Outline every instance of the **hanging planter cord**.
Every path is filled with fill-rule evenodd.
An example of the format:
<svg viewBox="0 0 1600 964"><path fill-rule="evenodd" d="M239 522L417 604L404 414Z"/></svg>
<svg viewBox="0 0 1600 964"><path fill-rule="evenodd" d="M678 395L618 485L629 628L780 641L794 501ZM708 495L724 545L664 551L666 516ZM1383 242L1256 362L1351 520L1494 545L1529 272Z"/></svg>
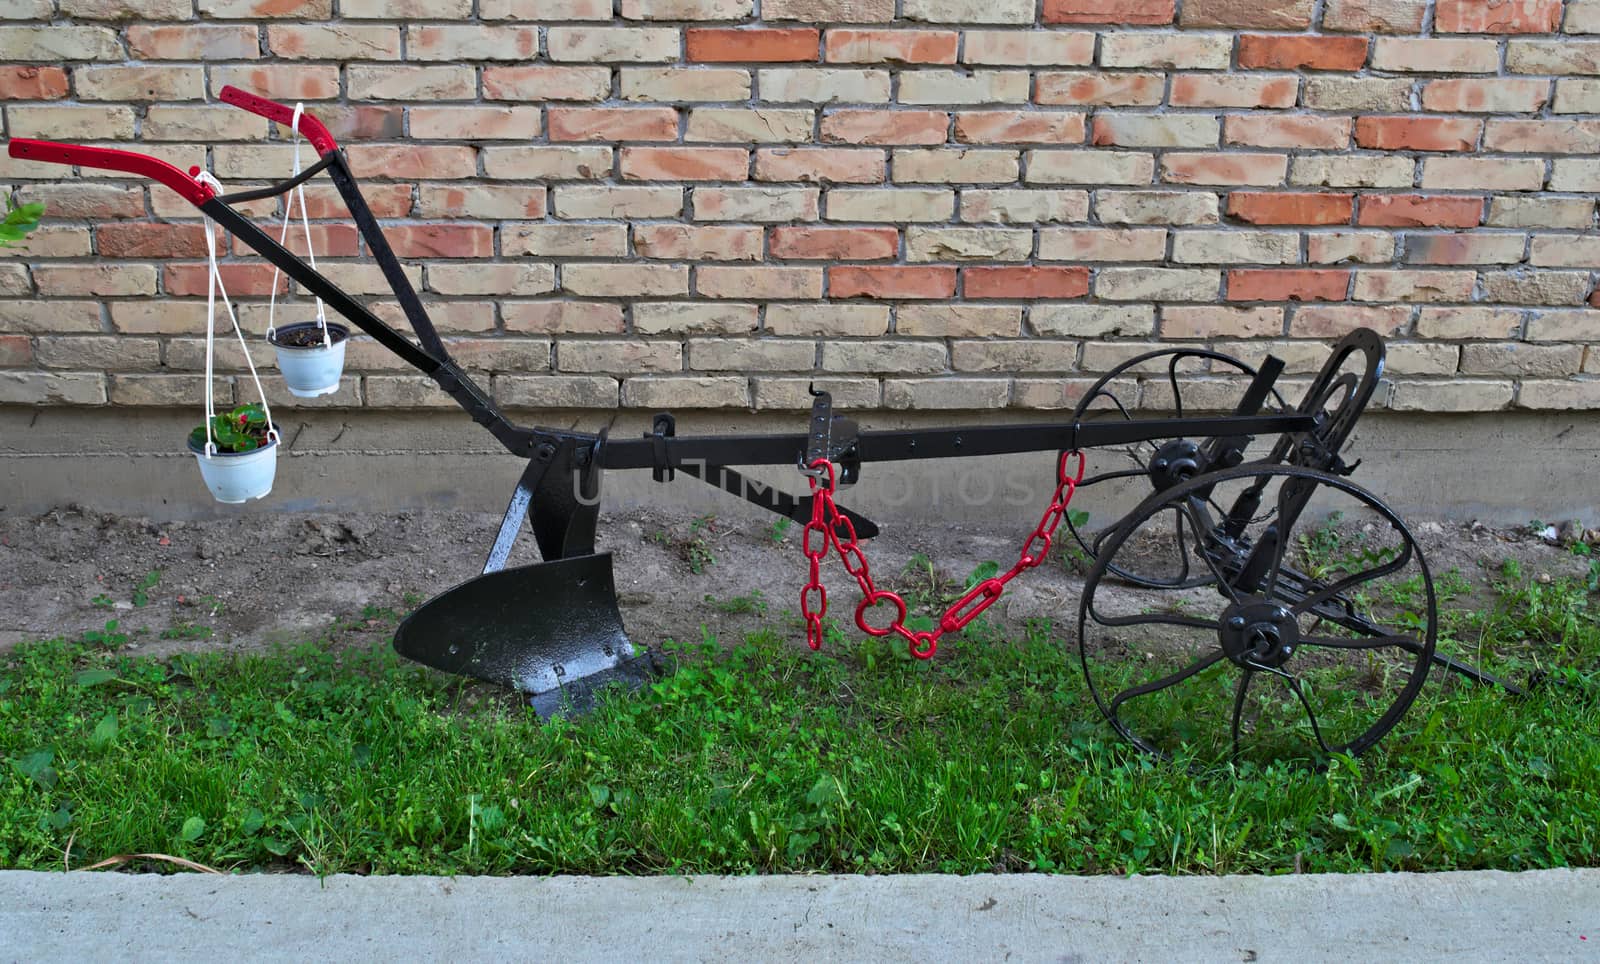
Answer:
<svg viewBox="0 0 1600 964"><path fill-rule="evenodd" d="M220 292L225 310L243 352L245 361L261 401L268 427L267 437L270 443L280 440L270 412L270 406L252 360L248 344L243 335L221 277L218 265L215 224L208 216L203 222L208 255L208 282L205 373L205 426L207 439L204 454L209 459L216 454L212 424L214 417L214 340L216 296ZM195 176L197 181L207 185L220 194L223 186L209 171L199 171Z"/></svg>
<svg viewBox="0 0 1600 964"><path fill-rule="evenodd" d="M308 212L303 183L295 187L285 204L279 239L280 246L286 241L289 223L295 200L299 202L301 220L309 265L315 270L317 264L309 228ZM301 172L301 144L303 139L299 127L304 111L303 102L296 102L290 125L293 145L292 178L298 178ZM270 341L275 331L276 288L281 272L275 264L270 294L267 336ZM320 297L316 297L316 322L323 339L323 347L331 347L331 339L326 320L324 304Z"/></svg>

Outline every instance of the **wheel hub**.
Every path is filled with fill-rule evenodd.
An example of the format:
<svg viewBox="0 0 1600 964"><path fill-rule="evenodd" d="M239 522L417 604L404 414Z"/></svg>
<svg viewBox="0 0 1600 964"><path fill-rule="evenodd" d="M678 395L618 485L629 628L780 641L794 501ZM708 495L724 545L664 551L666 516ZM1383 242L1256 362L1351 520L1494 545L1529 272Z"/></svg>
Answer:
<svg viewBox="0 0 1600 964"><path fill-rule="evenodd" d="M1232 603L1221 616L1220 642L1225 655L1236 664L1247 669L1268 669L1281 667L1299 647L1300 631L1295 615L1279 602L1261 598Z"/></svg>

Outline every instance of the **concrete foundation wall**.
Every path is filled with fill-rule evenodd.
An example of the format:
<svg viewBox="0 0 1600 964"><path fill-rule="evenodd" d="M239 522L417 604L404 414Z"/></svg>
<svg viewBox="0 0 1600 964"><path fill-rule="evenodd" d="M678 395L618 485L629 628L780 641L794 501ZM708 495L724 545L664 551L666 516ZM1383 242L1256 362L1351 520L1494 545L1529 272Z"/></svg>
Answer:
<svg viewBox="0 0 1600 964"><path fill-rule="evenodd" d="M280 417L286 437L275 490L266 500L240 507L212 503L182 442L194 416L164 409L110 410L0 408L0 511L29 514L70 502L159 520L313 510L503 509L521 465L458 412L292 411ZM1561 415L1525 413L1440 415L1374 414L1363 419L1346 451L1363 462L1353 478L1412 517L1478 519L1501 524L1600 515L1600 416L1581 412ZM1020 526L1035 522L1053 484L1048 452L1016 456L870 465L843 501L881 521L987 520ZM690 478L658 486L646 471L610 472L604 481L607 508L649 504L734 517L759 511ZM804 417L679 412L680 435L802 430ZM614 437L638 436L648 426L645 414L611 416L547 414L539 423L593 430L609 423ZM937 413L931 417L886 414L863 418L865 428L998 423L996 416ZM1134 487L1116 492L1087 491L1081 504L1104 520L1125 510L1146 492ZM801 493L805 482L791 467L765 466L750 471L756 479ZM1091 452L1090 472L1127 464L1114 450Z"/></svg>

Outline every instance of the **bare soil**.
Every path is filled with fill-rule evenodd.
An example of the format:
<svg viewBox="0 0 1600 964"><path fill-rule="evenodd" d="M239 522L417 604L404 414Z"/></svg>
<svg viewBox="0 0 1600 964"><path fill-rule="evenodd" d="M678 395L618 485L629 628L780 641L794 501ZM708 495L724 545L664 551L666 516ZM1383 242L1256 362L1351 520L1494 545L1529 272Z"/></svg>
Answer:
<svg viewBox="0 0 1600 964"><path fill-rule="evenodd" d="M498 522L497 515L453 511L319 515L256 512L218 521L158 523L68 505L34 517L0 511L0 651L24 639L78 635L115 619L140 652L159 654L207 649L251 650L310 640L365 641L390 635L397 615L479 571ZM794 645L803 645L803 628L794 615L805 574L798 523L778 532L767 523L673 516L661 511L603 513L599 546L613 554L623 617L633 642L654 647L667 639L699 639L705 632L729 641L761 625L785 625ZM1015 559L1026 533L936 524L888 529L865 546L880 584L934 598L954 596L971 570L991 559L1006 569ZM1417 519L1409 520L1436 574L1455 568L1479 589L1505 559L1516 559L1531 578L1582 573L1588 562L1526 531ZM1083 580L1071 564L1053 557L1050 563L1019 577L990 613L1011 627L1044 616L1070 636ZM836 558L823 566L834 615L846 624L860 596ZM531 537L524 536L512 563L535 561ZM1155 593L1150 605L1165 605L1172 596Z"/></svg>

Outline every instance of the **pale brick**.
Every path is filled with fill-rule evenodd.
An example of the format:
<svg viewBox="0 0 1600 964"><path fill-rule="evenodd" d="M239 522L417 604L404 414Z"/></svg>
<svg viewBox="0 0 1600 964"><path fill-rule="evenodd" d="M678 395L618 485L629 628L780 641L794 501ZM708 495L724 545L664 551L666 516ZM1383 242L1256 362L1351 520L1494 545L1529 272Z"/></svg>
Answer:
<svg viewBox="0 0 1600 964"><path fill-rule="evenodd" d="M103 374L69 372L55 373L20 371L0 371L0 404L33 405L102 405L107 403L106 378Z"/></svg>
<svg viewBox="0 0 1600 964"><path fill-rule="evenodd" d="M972 24L1031 24L1034 19L1034 0L903 0L903 16L908 20L941 23Z"/></svg>
<svg viewBox="0 0 1600 964"><path fill-rule="evenodd" d="M1581 368L1584 355L1584 345L1537 345L1512 343L1476 343L1462 346L1460 365L1460 373L1471 375L1502 375L1524 377L1556 377L1576 374Z"/></svg>
<svg viewBox="0 0 1600 964"><path fill-rule="evenodd" d="M1033 372L1066 372L1075 370L1079 347L1077 342L1050 341L1028 339L1010 341L955 341L952 345L952 366L959 371L1008 373Z"/></svg>
<svg viewBox="0 0 1600 964"><path fill-rule="evenodd" d="M740 226L700 226L670 224L666 225L637 225L633 227L634 250L642 257L666 260L760 261L762 256L762 232L760 228Z"/></svg>
<svg viewBox="0 0 1600 964"><path fill-rule="evenodd" d="M1082 144L1085 138L1086 128L1085 114L1077 113L1017 110L1013 111L962 111L956 115L955 138L958 142L985 144ZM935 141L931 131L927 143L937 143L943 141L942 130Z"/></svg>
<svg viewBox="0 0 1600 964"><path fill-rule="evenodd" d="M1563 38L1558 40L1509 40L1506 51L1506 67L1511 73L1549 75L1600 75L1600 41L1580 41Z"/></svg>
<svg viewBox="0 0 1600 964"><path fill-rule="evenodd" d="M1268 337L1282 334L1284 325L1284 309L1271 307L1239 308L1209 305L1164 307L1161 313L1161 332L1163 338L1178 339L1201 339L1217 337L1235 337L1239 338Z"/></svg>
<svg viewBox="0 0 1600 964"><path fill-rule="evenodd" d="M541 131L540 113L535 107L464 106L430 107L417 106L410 109L410 137L417 139L468 140L512 140L525 141L537 137Z"/></svg>
<svg viewBox="0 0 1600 964"><path fill-rule="evenodd" d="M1141 191L1114 191L1104 190L1096 192L1095 211L1101 221L1108 224L1169 224L1180 225L1213 224L1219 222L1219 203L1215 194L1201 192Z"/></svg>
<svg viewBox="0 0 1600 964"><path fill-rule="evenodd" d="M689 302L646 302L632 305L633 329L640 334L749 334L758 328L758 307L754 304L728 303L701 304Z"/></svg>
<svg viewBox="0 0 1600 964"><path fill-rule="evenodd" d="M66 61L123 60L125 56L115 31L107 27L52 24L53 25L0 26L0 61L56 63Z"/></svg>
<svg viewBox="0 0 1600 964"><path fill-rule="evenodd" d="M1552 108L1555 113L1562 114L1574 113L1585 114L1600 113L1600 79L1576 78L1563 78L1556 81L1556 92Z"/></svg>
<svg viewBox="0 0 1600 964"><path fill-rule="evenodd" d="M627 20L735 20L749 16L753 11L753 0L621 0L621 14ZM608 19L611 15L611 6L603 0L593 0L597 3L605 3L597 16L580 19ZM766 15L771 18L777 15L769 11ZM783 0L779 0L778 6L783 6ZM515 3L519 0L508 0Z"/></svg>
<svg viewBox="0 0 1600 964"><path fill-rule="evenodd" d="M1523 261L1527 240L1523 234L1427 234L1413 233L1406 236L1404 258L1407 263L1444 265L1489 264L1515 264Z"/></svg>
<svg viewBox="0 0 1600 964"><path fill-rule="evenodd" d="M25 186L16 192L15 199L20 203L45 203L50 218L67 219L86 218L99 219L141 217L144 213L143 193L136 187L69 182L60 184L34 184ZM14 272L25 280L26 274L21 265L0 266L0 272ZM11 294L21 293L0 283L0 291Z"/></svg>
<svg viewBox="0 0 1600 964"><path fill-rule="evenodd" d="M1239 231L1177 231L1174 235L1172 260L1178 263L1199 264L1292 264L1299 262L1299 235L1291 232Z"/></svg>
<svg viewBox="0 0 1600 964"><path fill-rule="evenodd" d="M622 297L688 295L688 268L684 266L629 264L566 264L561 267L561 283L563 290L578 296L605 297Z"/></svg>
<svg viewBox="0 0 1600 964"><path fill-rule="evenodd" d="M1423 303L1470 301L1476 278L1475 272L1470 271L1357 270L1352 297L1358 301Z"/></svg>
<svg viewBox="0 0 1600 964"><path fill-rule="evenodd" d="M370 66L355 64L347 68L350 96L354 98L380 100L416 100L429 101L468 100L476 97L476 74L472 67L453 66Z"/></svg>
<svg viewBox="0 0 1600 964"><path fill-rule="evenodd" d="M73 70L74 85L79 99L90 101L171 101L200 100L206 95L201 67L85 66Z"/></svg>
<svg viewBox="0 0 1600 964"><path fill-rule="evenodd" d="M954 214L956 192L949 190L899 188L895 189L836 189L828 191L827 204L827 216L829 220L903 223L918 222L941 222L949 220Z"/></svg>
<svg viewBox="0 0 1600 964"><path fill-rule="evenodd" d="M182 20L191 16L193 9L189 0L61 0L59 10L62 15L76 19L117 21L134 20Z"/></svg>
<svg viewBox="0 0 1600 964"><path fill-rule="evenodd" d="M1019 169L1019 151L957 148L929 148L925 149L898 149L893 152L892 176L895 183L1008 183L1017 181Z"/></svg>
<svg viewBox="0 0 1600 964"><path fill-rule="evenodd" d="M1555 410L1559 411L1590 410L1600 408L1600 379L1568 380L1530 380L1522 381L1516 407L1539 410Z"/></svg>
<svg viewBox="0 0 1600 964"><path fill-rule="evenodd" d="M604 67L543 66L520 67L485 67L482 73L483 96L487 100L504 100L535 103L551 101L599 101L607 98L611 90L611 71Z"/></svg>
<svg viewBox="0 0 1600 964"><path fill-rule="evenodd" d="M890 306L865 304L773 304L767 306L765 313L765 331L776 335L866 337L882 336L889 330Z"/></svg>
<svg viewBox="0 0 1600 964"><path fill-rule="evenodd" d="M782 267L776 266L742 267L702 266L696 268L695 288L701 297L763 300L772 299L815 299L822 297L823 269L819 267Z"/></svg>
<svg viewBox="0 0 1600 964"><path fill-rule="evenodd" d="M622 388L622 403L625 407L659 409L731 408L750 407L749 381L741 376L644 376L625 379Z"/></svg>
<svg viewBox="0 0 1600 964"><path fill-rule="evenodd" d="M340 0L339 15L351 19L440 20L459 20L470 16L471 0ZM326 13L314 16L300 4L300 12L308 19L326 19L331 15ZM262 0L214 0L223 3L244 2L262 3ZM263 6L271 6L274 0L268 0ZM323 0L309 0L314 4Z"/></svg>
<svg viewBox="0 0 1600 964"><path fill-rule="evenodd" d="M37 266L32 273L40 294L47 296L73 296L77 295L118 296L153 295L156 291L156 269L152 264L121 264Z"/></svg>
<svg viewBox="0 0 1600 964"><path fill-rule="evenodd" d="M792 181L816 183L881 183L885 178L886 168L884 152L876 150L843 148L781 148L757 150L755 154L755 179L762 181Z"/></svg>
<svg viewBox="0 0 1600 964"><path fill-rule="evenodd" d="M1400 72L1446 73L1495 73L1499 67L1499 49L1496 41L1488 39L1402 38L1380 37L1374 41L1370 65L1377 70ZM1520 42L1511 41L1513 48Z"/></svg>
<svg viewBox="0 0 1600 964"><path fill-rule="evenodd" d="M517 223L507 223L502 230L501 245L502 253L507 256L579 257L588 258L623 257L627 254L627 226L620 224L557 224Z"/></svg>
<svg viewBox="0 0 1600 964"><path fill-rule="evenodd" d="M1388 406L1392 411L1455 412L1491 411L1504 409L1510 405L1513 394L1513 382L1506 380L1481 380L1453 379L1449 380L1407 380L1396 383Z"/></svg>
<svg viewBox="0 0 1600 964"><path fill-rule="evenodd" d="M1219 271L1209 270L1142 267L1124 268L1102 268L1095 280L1095 297L1113 301L1215 301L1220 289L1221 276Z"/></svg>
<svg viewBox="0 0 1600 964"><path fill-rule="evenodd" d="M161 346L157 339L137 339L116 335L112 336L42 336L36 339L33 355L44 368L112 371L160 367Z"/></svg>
<svg viewBox="0 0 1600 964"><path fill-rule="evenodd" d="M1113 261L1117 262L1138 261L1159 261L1165 258L1167 230L1159 228L1138 228L1124 229L1102 228L1067 228L1063 229L1044 229L1040 231L1039 260L1062 261Z"/></svg>
<svg viewBox="0 0 1600 964"><path fill-rule="evenodd" d="M796 20L814 23L865 23L890 22L895 16L895 0L764 0L762 14L764 18L774 20ZM700 6L705 0L688 0L693 5Z"/></svg>
<svg viewBox="0 0 1600 964"><path fill-rule="evenodd" d="M552 209L558 217L572 219L609 219L670 218L679 216L684 209L683 188L675 186L635 185L559 185L552 190Z"/></svg>
<svg viewBox="0 0 1600 964"><path fill-rule="evenodd" d="M1145 32L1105 33L1101 39L1100 62L1103 67L1130 68L1150 68L1222 70L1229 66L1233 40L1230 34L1185 34Z"/></svg>
<svg viewBox="0 0 1600 964"><path fill-rule="evenodd" d="M1543 185L1545 174L1544 160L1532 158L1436 157L1429 157L1423 163L1421 186L1425 189L1464 190L1484 190L1506 192L1539 190Z"/></svg>
<svg viewBox="0 0 1600 964"><path fill-rule="evenodd" d="M136 60L247 60L261 58L257 27L251 24L135 24L128 27L126 35L129 51Z"/></svg>
<svg viewBox="0 0 1600 964"><path fill-rule="evenodd" d="M822 349L822 368L827 371L838 372L898 373L931 373L944 371L947 367L947 352L942 342L877 340L869 342L824 342Z"/></svg>
<svg viewBox="0 0 1600 964"><path fill-rule="evenodd" d="M906 256L908 262L977 260L982 261L1019 261L1028 259L1032 246L1032 230L1023 229L989 228L939 228L909 227L906 233Z"/></svg>
<svg viewBox="0 0 1600 964"><path fill-rule="evenodd" d="M1428 0L1326 0L1322 23L1325 30L1367 33L1407 34L1420 32L1428 6Z"/></svg>
<svg viewBox="0 0 1600 964"><path fill-rule="evenodd" d="M1029 327L1037 334L1049 337L1148 337L1154 330L1155 312L1153 307L1146 305L1054 304L1036 304L1029 309Z"/></svg>
<svg viewBox="0 0 1600 964"><path fill-rule="evenodd" d="M693 193L693 216L696 221L720 221L784 222L799 220L814 220L818 218L820 190L815 188L741 187L714 188L698 187Z"/></svg>
<svg viewBox="0 0 1600 964"><path fill-rule="evenodd" d="M1527 340L1534 342L1592 340L1600 336L1600 312L1587 309L1577 310L1540 311L1534 313L1527 322Z"/></svg>
<svg viewBox="0 0 1600 964"><path fill-rule="evenodd" d="M1345 232L1307 233L1307 262L1320 264L1351 263L1386 263L1395 259L1395 238L1386 232L1349 231Z"/></svg>
<svg viewBox="0 0 1600 964"><path fill-rule="evenodd" d="M481 150L484 171L490 178L508 178L522 180L600 179L611 174L613 154L610 147L584 146L565 147L529 146L507 147L491 146Z"/></svg>
<svg viewBox="0 0 1600 964"><path fill-rule="evenodd" d="M1410 109L1412 84L1409 79L1357 78L1315 76L1306 78L1302 97L1304 106L1317 110L1374 112L1403 111Z"/></svg>
<svg viewBox="0 0 1600 964"><path fill-rule="evenodd" d="M418 375L367 375L363 378L365 403L367 407L404 409L423 408L445 409L454 407L455 403L451 396L439 390L438 385L429 377Z"/></svg>
<svg viewBox="0 0 1600 964"><path fill-rule="evenodd" d="M1198 153L1169 153L1161 158L1161 180L1167 183L1235 186L1239 185L1262 186L1275 186L1283 183L1289 162L1285 155L1231 151Z"/></svg>
<svg viewBox="0 0 1600 964"><path fill-rule="evenodd" d="M762 372L807 371L813 368L817 349L813 342L769 339L752 340L746 339L702 338L688 341L688 368L699 371Z"/></svg>
<svg viewBox="0 0 1600 964"><path fill-rule="evenodd" d="M680 52L679 31L671 28L595 27L553 27L547 29L546 43L549 59L556 62L569 61L595 63L638 62L668 62L678 60ZM472 55L474 59L486 59L479 55Z"/></svg>
<svg viewBox="0 0 1600 964"><path fill-rule="evenodd" d="M1299 79L1293 76L1209 75L1182 74L1174 78L1171 94L1172 106L1224 108L1287 108L1294 107L1299 90Z"/></svg>
<svg viewBox="0 0 1600 964"><path fill-rule="evenodd" d="M1459 346L1415 343L1397 343L1388 346L1385 362L1385 374L1408 376L1441 375L1454 375L1459 369L1460 350Z"/></svg>
<svg viewBox="0 0 1600 964"><path fill-rule="evenodd" d="M1405 157L1381 156L1340 156L1316 155L1293 157L1290 163L1289 183L1297 185L1339 187L1382 188L1412 187L1415 162Z"/></svg>
<svg viewBox="0 0 1600 964"><path fill-rule="evenodd" d="M1531 264L1541 267L1559 267L1592 268L1600 263L1600 236L1542 235L1537 234L1532 237L1529 260Z"/></svg>
<svg viewBox="0 0 1600 964"><path fill-rule="evenodd" d="M763 101L785 103L888 103L890 95L890 76L887 71L849 68L769 68L758 71L759 93Z"/></svg>
<svg viewBox="0 0 1600 964"><path fill-rule="evenodd" d="M620 334L624 329L624 317L621 307L615 304L567 301L504 302L500 309L506 331L579 334Z"/></svg>
<svg viewBox="0 0 1600 964"><path fill-rule="evenodd" d="M209 75L213 96L218 95L223 87L231 85L270 99L292 102L303 100L326 100L338 97L340 92L339 71L337 66L293 63L229 66L216 65L209 68Z"/></svg>
<svg viewBox="0 0 1600 964"><path fill-rule="evenodd" d="M141 131L142 139L160 141L201 141L258 140L267 132L267 122L263 119L232 107L220 106L189 106L153 104L147 108ZM309 162L310 156L308 152L303 155Z"/></svg>
<svg viewBox="0 0 1600 964"><path fill-rule="evenodd" d="M1326 342L1341 338L1358 328L1370 328L1386 338L1400 334L1409 323L1412 309L1406 306L1368 306L1312 304L1294 306L1288 332L1292 337L1313 338ZM1456 371L1453 362L1448 373Z"/></svg>
<svg viewBox="0 0 1600 964"><path fill-rule="evenodd" d="M1158 115L1101 113L1095 117L1090 134L1091 144L1103 146L1134 147L1198 147L1217 146L1220 134L1220 125L1217 117L1206 115L1180 114Z"/></svg>
<svg viewBox="0 0 1600 964"><path fill-rule="evenodd" d="M543 218L546 210L545 189L537 186L470 183L423 184L418 191L418 215L430 218L479 218L495 220L506 218L532 219ZM411 191L407 185L407 203Z"/></svg>
<svg viewBox="0 0 1600 964"><path fill-rule="evenodd" d="M1517 309L1486 307L1423 307L1416 322L1416 336L1424 338L1459 339L1504 339L1517 337L1522 328L1524 313Z"/></svg>
<svg viewBox="0 0 1600 964"><path fill-rule="evenodd" d="M537 409L566 409L603 410L616 408L620 399L617 379L601 376L544 375L536 376L518 376L496 375L493 379L493 394L497 403L508 408Z"/></svg>
<svg viewBox="0 0 1600 964"><path fill-rule="evenodd" d="M510 264L476 263L466 264L436 263L428 266L426 277L427 289L446 295L534 295L552 292L555 287L554 267L548 264Z"/></svg>
<svg viewBox="0 0 1600 964"><path fill-rule="evenodd" d="M1138 185L1151 183L1156 168L1153 155L1129 152L1081 151L1053 151L1035 150L1026 153L1024 181L1031 184Z"/></svg>
<svg viewBox="0 0 1600 964"><path fill-rule="evenodd" d="M1008 66L1049 66L1053 67L1091 64L1094 56L1095 37L1094 33L1079 31L1063 32L1027 30L1021 31L969 30L965 32L962 62L970 64Z"/></svg>
<svg viewBox="0 0 1600 964"><path fill-rule="evenodd" d="M939 105L1026 103L1029 95L1029 74L1024 71L975 70L968 72L940 70L919 70L901 73L899 80L898 102L903 104L926 105Z"/></svg>
<svg viewBox="0 0 1600 964"><path fill-rule="evenodd" d="M683 347L676 341L645 342L636 340L618 341L563 340L558 343L556 351L557 369L566 372L623 374L645 372L675 372L683 370Z"/></svg>
<svg viewBox="0 0 1600 964"><path fill-rule="evenodd" d="M796 411L809 410L812 405L811 389L829 392L837 407L875 409L881 406L881 386L875 378L789 378L757 377L752 379L755 397L755 405L758 409Z"/></svg>
<svg viewBox="0 0 1600 964"><path fill-rule="evenodd" d="M964 410L1000 408L1009 405L1010 379L988 378L961 378L956 379L886 380L883 387L884 408L894 410Z"/></svg>
<svg viewBox="0 0 1600 964"><path fill-rule="evenodd" d="M1538 305L1581 305L1591 290L1587 273L1519 269L1505 272L1486 272L1481 279L1486 300L1500 303Z"/></svg>
<svg viewBox="0 0 1600 964"><path fill-rule="evenodd" d="M267 27L267 48L274 56L288 59L401 60L401 33L399 27L361 24L307 24L272 24ZM411 52L412 59L422 60L431 58L419 56L414 46Z"/></svg>
<svg viewBox="0 0 1600 964"><path fill-rule="evenodd" d="M969 189L960 191L960 221L971 223L1027 224L1084 222L1088 219L1089 197L1087 191L1071 190L1038 190L1012 189L990 190Z"/></svg>
<svg viewBox="0 0 1600 964"><path fill-rule="evenodd" d="M619 72L620 93L623 100L664 103L747 101L751 93L751 76L750 71L724 68L622 68Z"/></svg>
<svg viewBox="0 0 1600 964"><path fill-rule="evenodd" d="M907 336L958 337L989 337L998 336L1015 337L1020 334L1023 308L1015 306L955 304L905 304L898 307L896 314L896 334Z"/></svg>
<svg viewBox="0 0 1600 964"><path fill-rule="evenodd" d="M1553 161L1549 185L1549 190L1591 193L1600 190L1600 159L1586 158L1558 158Z"/></svg>
<svg viewBox="0 0 1600 964"><path fill-rule="evenodd" d="M16 131L37 132L54 140L74 142L103 139L120 140L132 139L134 132L134 116L131 108L116 106L9 106L6 111L9 128ZM52 167L52 177L60 177L60 169Z"/></svg>
<svg viewBox="0 0 1600 964"><path fill-rule="evenodd" d="M547 339L490 337L486 338L452 338L445 345L453 357L466 368L474 372L541 372L549 370L551 361L551 342Z"/></svg>
<svg viewBox="0 0 1600 964"><path fill-rule="evenodd" d="M811 110L776 108L695 108L690 110L684 136L686 142L750 143L798 143L810 140L814 115Z"/></svg>

